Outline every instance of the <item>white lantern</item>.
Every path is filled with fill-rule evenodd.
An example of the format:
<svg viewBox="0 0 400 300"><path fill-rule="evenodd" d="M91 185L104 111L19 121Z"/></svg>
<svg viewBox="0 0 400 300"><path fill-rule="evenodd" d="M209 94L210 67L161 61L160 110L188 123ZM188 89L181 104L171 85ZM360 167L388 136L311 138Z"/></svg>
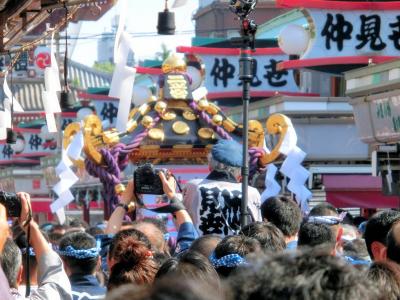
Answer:
<svg viewBox="0 0 400 300"><path fill-rule="evenodd" d="M278 39L278 44L282 51L289 55L302 55L306 50L308 46L310 40L310 36L308 31L299 25L294 24L290 24L281 30Z"/></svg>
<svg viewBox="0 0 400 300"><path fill-rule="evenodd" d="M132 102L133 102L135 106L139 106L145 103L149 100L152 95L151 91L148 87L139 85L135 85L133 89L133 93Z"/></svg>
<svg viewBox="0 0 400 300"><path fill-rule="evenodd" d="M93 110L87 107L82 107L84 108L79 109L77 113L77 121L79 121L79 122L83 120L84 120L85 117L90 115L93 114Z"/></svg>
<svg viewBox="0 0 400 300"><path fill-rule="evenodd" d="M15 144L12 144L11 147L13 150L13 151L17 153L17 154L22 152L24 150L25 146L25 141L20 137L18 137Z"/></svg>
<svg viewBox="0 0 400 300"><path fill-rule="evenodd" d="M201 71L197 68L193 66L188 66L187 68L187 72L190 77L191 77L192 81L191 85L190 86L191 91L195 90L200 87L203 81L203 76L201 75Z"/></svg>

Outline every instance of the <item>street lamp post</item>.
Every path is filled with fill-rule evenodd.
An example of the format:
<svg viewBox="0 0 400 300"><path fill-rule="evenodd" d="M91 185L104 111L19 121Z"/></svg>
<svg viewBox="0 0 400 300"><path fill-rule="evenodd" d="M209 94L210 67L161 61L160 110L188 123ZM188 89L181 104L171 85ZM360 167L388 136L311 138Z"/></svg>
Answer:
<svg viewBox="0 0 400 300"><path fill-rule="evenodd" d="M230 5L230 9L238 16L241 23L241 47L239 63L240 70L239 74L239 78L242 82L243 119L243 151L242 176L242 189L241 212L241 227L243 228L248 222L248 218L249 214L248 209L248 187L249 171L248 138L248 110L250 99L250 86L253 79L253 60L251 54L255 49L255 35L257 28L257 26L254 21L249 19L248 16L254 9L257 3L257 0L231 0Z"/></svg>

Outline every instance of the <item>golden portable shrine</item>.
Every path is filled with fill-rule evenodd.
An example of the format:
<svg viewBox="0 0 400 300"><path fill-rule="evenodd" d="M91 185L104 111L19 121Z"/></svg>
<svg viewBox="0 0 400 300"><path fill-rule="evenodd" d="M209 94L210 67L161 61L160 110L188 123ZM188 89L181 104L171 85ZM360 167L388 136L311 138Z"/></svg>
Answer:
<svg viewBox="0 0 400 300"><path fill-rule="evenodd" d="M104 186L106 197L110 202L106 207L111 207L118 202L117 196L125 189L120 180L121 172L130 161L135 164L146 162L151 162L155 164L205 164L211 147L219 139L230 139L241 140L242 126L227 117L217 105L208 101L206 95L202 95L199 99L195 98L190 88L191 79L187 72L187 62L173 53L162 63L162 73L159 77L159 91L157 97L152 96L151 100L131 110L125 132L119 132L115 129L103 130L100 118L94 114L86 117L83 122L82 128L80 123L70 123L64 132L63 147L67 148L77 133L82 131L84 143L83 150L85 157L73 161L78 166L85 167L87 172L94 177L98 177ZM261 123L255 120L249 121L249 153L253 172L280 157L279 149L288 128L292 124L286 116L280 114L276 114L269 117L266 123L266 131L273 135L280 135L278 143L271 152L267 153L263 150L265 132Z"/></svg>

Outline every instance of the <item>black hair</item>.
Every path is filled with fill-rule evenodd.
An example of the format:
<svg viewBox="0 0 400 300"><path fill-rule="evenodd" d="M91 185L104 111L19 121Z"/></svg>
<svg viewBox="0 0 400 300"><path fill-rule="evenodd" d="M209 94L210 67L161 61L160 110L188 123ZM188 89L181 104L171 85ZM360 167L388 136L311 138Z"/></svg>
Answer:
<svg viewBox="0 0 400 300"><path fill-rule="evenodd" d="M22 258L20 250L16 244L11 238L7 238L2 252L0 255L1 266L8 281L10 288L17 288L17 281L18 275L22 262Z"/></svg>
<svg viewBox="0 0 400 300"><path fill-rule="evenodd" d="M365 243L366 242L362 239L358 238L350 241L344 241L343 244L343 255L351 257L357 259L364 259L368 256L368 252Z"/></svg>
<svg viewBox="0 0 400 300"><path fill-rule="evenodd" d="M72 228L84 228L82 229L87 230L89 228L89 224L85 221L81 219L73 218L69 223L69 227Z"/></svg>
<svg viewBox="0 0 400 300"><path fill-rule="evenodd" d="M332 205L326 202L318 204L311 209L309 213L309 216L337 216L338 214L338 212L336 208Z"/></svg>
<svg viewBox="0 0 400 300"><path fill-rule="evenodd" d="M179 258L170 258L161 266L156 275L156 278L162 278L167 275L170 276L181 276L185 278L190 278L211 284L218 283L218 276L215 270L210 262L206 257L199 253L192 251L187 251L179 256Z"/></svg>
<svg viewBox="0 0 400 300"><path fill-rule="evenodd" d="M243 235L257 239L260 243L264 251L265 250L274 252L279 251L283 251L286 247L285 239L283 234L275 225L270 222L254 222L243 227L241 231Z"/></svg>
<svg viewBox="0 0 400 300"><path fill-rule="evenodd" d="M392 226L390 230L387 235L387 244L386 242L387 248L387 252L386 254L388 259L397 263L400 263L400 229L400 221L396 221Z"/></svg>
<svg viewBox="0 0 400 300"><path fill-rule="evenodd" d="M128 237L132 237L141 242L149 249L151 249L151 244L147 237L141 232L135 229L131 228L132 229L127 229L119 231L113 238L109 246L109 250L108 254L111 259L112 259L115 246L118 242Z"/></svg>
<svg viewBox="0 0 400 300"><path fill-rule="evenodd" d="M93 226L89 228L84 231L94 237L96 237L98 235L105 234L105 230L97 226Z"/></svg>
<svg viewBox="0 0 400 300"><path fill-rule="evenodd" d="M153 220L149 219L145 219L145 221L141 220L136 221L132 223L133 228L134 228L142 232L146 235L152 246L152 251L164 252L166 243L165 238L166 229L160 229L160 225L161 223L153 219Z"/></svg>
<svg viewBox="0 0 400 300"><path fill-rule="evenodd" d="M367 277L377 285L377 289L382 293L381 299L390 300L395 300L400 299L400 266L397 264L388 260L384 261L373 262L368 270Z"/></svg>
<svg viewBox="0 0 400 300"><path fill-rule="evenodd" d="M59 251L65 251L68 246L72 246L76 250L90 249L96 247L96 242L95 238L88 234L84 232L72 232L67 234L60 240ZM82 259L64 255L61 256L73 275L88 275L93 274L96 268L98 260L99 254L95 257L89 258L82 258Z"/></svg>
<svg viewBox="0 0 400 300"><path fill-rule="evenodd" d="M124 285L110 292L107 296L106 300L118 300L122 299L127 300L150 300L148 299L158 300L225 300L229 299L219 290L213 288L213 287L206 284L189 278L175 277L168 276L159 280L158 280L152 285L143 286L131 285Z"/></svg>
<svg viewBox="0 0 400 300"><path fill-rule="evenodd" d="M280 229L285 236L288 237L296 235L299 229L301 223L302 217L301 211L296 202L288 197L282 196L275 196L267 199L261 206L261 212L263 219L274 224L278 229Z"/></svg>
<svg viewBox="0 0 400 300"><path fill-rule="evenodd" d="M384 245L386 245L386 238L389 231L392 225L395 221L400 220L400 213L392 210L386 210L378 212L371 217L368 221L365 228L364 237L368 252L371 258L374 259L371 247L372 243L375 241L382 243Z"/></svg>
<svg viewBox="0 0 400 300"><path fill-rule="evenodd" d="M169 233L168 232L165 222L162 219L156 218L145 217L145 218L132 222L133 225L143 223L151 224L155 225L163 234Z"/></svg>
<svg viewBox="0 0 400 300"><path fill-rule="evenodd" d="M331 229L328 225L304 222L301 226L299 231L298 238L298 246L307 246L312 247L327 244L334 247L336 242L336 238Z"/></svg>
<svg viewBox="0 0 400 300"><path fill-rule="evenodd" d="M215 249L214 253L216 258L218 259L230 254L237 254L244 258L249 254L261 251L262 248L260 243L254 238L249 237L242 235L238 235L236 236L227 236L219 243ZM217 273L222 277L228 277L235 268L222 266L216 268Z"/></svg>
<svg viewBox="0 0 400 300"><path fill-rule="evenodd" d="M215 249L217 245L222 239L223 238L219 235L215 234L208 234L200 237L195 240L191 245L189 249L191 251L195 251L207 257L209 257Z"/></svg>
<svg viewBox="0 0 400 300"><path fill-rule="evenodd" d="M342 300L355 299L372 300L379 299L379 294L372 282L369 281L364 274L342 259L331 255L326 250L318 249L310 249L296 252L284 252L275 256L271 255L260 257L252 264L237 269L235 273L228 280L230 289L233 293L235 300L248 300L263 299L270 300L275 299Z"/></svg>

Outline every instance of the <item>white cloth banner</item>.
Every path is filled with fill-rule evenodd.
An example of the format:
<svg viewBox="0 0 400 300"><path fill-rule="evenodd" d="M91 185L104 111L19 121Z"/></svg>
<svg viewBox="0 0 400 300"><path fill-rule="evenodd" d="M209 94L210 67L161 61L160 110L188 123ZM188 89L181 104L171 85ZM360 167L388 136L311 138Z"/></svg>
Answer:
<svg viewBox="0 0 400 300"><path fill-rule="evenodd" d="M278 195L281 189L281 187L275 179L275 178L278 168L272 163L267 166L267 169L265 179L265 189L261 195L261 201L262 203L269 198Z"/></svg>
<svg viewBox="0 0 400 300"><path fill-rule="evenodd" d="M8 71L6 71L4 78L3 86L3 90L6 97L7 98L8 98L13 107L13 111L18 112L24 112L24 110L20 104L15 96L13 96L11 91L8 85L7 80Z"/></svg>

